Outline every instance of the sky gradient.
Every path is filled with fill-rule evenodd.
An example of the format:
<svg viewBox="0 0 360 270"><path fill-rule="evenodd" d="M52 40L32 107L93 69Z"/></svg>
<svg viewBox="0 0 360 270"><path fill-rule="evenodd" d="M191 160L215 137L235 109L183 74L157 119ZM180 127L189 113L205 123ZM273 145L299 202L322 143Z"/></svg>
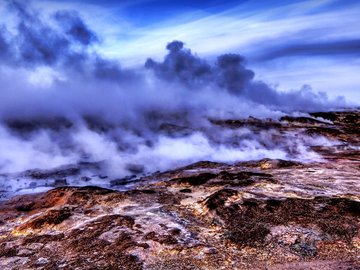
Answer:
<svg viewBox="0 0 360 270"><path fill-rule="evenodd" d="M360 12L360 4L356 1L323 0L315 1L225 1L187 1L144 0L124 1L105 1L87 0L83 1L51 0L32 0L32 5L46 14L62 9L76 10L99 36L100 42L95 45L97 51L104 56L119 59L123 67L142 65L149 56L159 61L166 54L165 45L172 40L182 40L188 48L202 57L214 62L217 55L230 52L244 55L248 64L256 73L256 78L274 86L283 91L300 88L304 85L309 85L316 91L324 91L331 97L343 95L352 102L360 102L360 75L360 27L358 19ZM3 20L9 22L4 4L0 9Z"/></svg>

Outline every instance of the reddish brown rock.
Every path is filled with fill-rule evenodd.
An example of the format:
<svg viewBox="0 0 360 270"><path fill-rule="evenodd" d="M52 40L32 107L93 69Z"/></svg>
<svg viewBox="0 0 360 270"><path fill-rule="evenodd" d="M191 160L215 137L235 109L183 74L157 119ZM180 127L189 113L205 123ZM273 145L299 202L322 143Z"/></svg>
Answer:
<svg viewBox="0 0 360 270"><path fill-rule="evenodd" d="M59 187L45 193L19 196L0 203L0 269L314 269L360 269L360 155L359 112L312 113L310 118L287 118L279 122L272 122L271 128L298 130L300 136L304 131L310 134L319 134L340 141L345 145L314 147L314 151L322 156L322 160L310 163L288 160L264 160L227 164L203 161L171 171L156 174L143 178L137 188L123 192L96 187ZM217 125L230 128L241 125L254 126L259 129L268 124L256 119L243 120L216 121Z"/></svg>

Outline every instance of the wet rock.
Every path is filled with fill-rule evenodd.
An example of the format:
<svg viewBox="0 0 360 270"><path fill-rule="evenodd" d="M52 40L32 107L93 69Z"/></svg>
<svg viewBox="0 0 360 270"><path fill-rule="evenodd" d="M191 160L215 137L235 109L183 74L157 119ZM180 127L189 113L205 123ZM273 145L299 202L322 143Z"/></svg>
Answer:
<svg viewBox="0 0 360 270"><path fill-rule="evenodd" d="M56 131L63 129L71 128L74 125L69 120L61 117L57 117L55 118L48 118L38 119L40 118L25 120L19 120L19 119L7 121L7 126L13 130L20 133L22 135L36 131L40 129L50 129Z"/></svg>
<svg viewBox="0 0 360 270"><path fill-rule="evenodd" d="M194 176L184 177L173 179L170 181L176 182L180 184L188 184L192 186L196 186L205 184L206 183L210 180L216 177L216 174L210 173L202 173Z"/></svg>
<svg viewBox="0 0 360 270"><path fill-rule="evenodd" d="M259 129L266 130L272 129L275 128L280 128L282 125L278 122L271 119L267 119L265 120L261 119L257 119L253 117L249 117L248 119L240 119L220 120L211 120L211 122L222 127L235 128L239 128L244 127L259 130Z"/></svg>
<svg viewBox="0 0 360 270"><path fill-rule="evenodd" d="M172 124L168 123L164 123L159 126L159 131L164 133L170 136L183 136L187 135L191 133L191 131L189 128L182 126Z"/></svg>
<svg viewBox="0 0 360 270"><path fill-rule="evenodd" d="M190 193L193 191L190 189L182 189L180 190L179 191L179 192L184 193Z"/></svg>
<svg viewBox="0 0 360 270"><path fill-rule="evenodd" d="M314 118L306 117L299 117L285 116L280 118L280 121L292 122L296 122L304 124L324 124L324 122Z"/></svg>
<svg viewBox="0 0 360 270"><path fill-rule="evenodd" d="M110 181L110 185L113 187L114 186L120 186L129 184L135 181L137 180L135 180L137 176L135 175L131 175L120 179L115 179Z"/></svg>
<svg viewBox="0 0 360 270"><path fill-rule="evenodd" d="M149 232L144 236L144 240L150 240L155 241L161 244L170 245L178 244L177 243L178 241L177 240L173 235L167 234L163 235L159 235L154 232Z"/></svg>
<svg viewBox="0 0 360 270"><path fill-rule="evenodd" d="M307 129L306 134L315 136L322 135L328 137L338 137L346 133L336 128L322 127L312 127Z"/></svg>
<svg viewBox="0 0 360 270"><path fill-rule="evenodd" d="M169 230L169 233L172 235L179 235L181 232L182 231L178 228L173 228Z"/></svg>
<svg viewBox="0 0 360 270"><path fill-rule="evenodd" d="M210 196L206 199L206 203L207 207L211 210L218 209L222 208L229 197L233 196L238 194L239 193L235 190L231 189L223 189L221 190L216 192Z"/></svg>
<svg viewBox="0 0 360 270"><path fill-rule="evenodd" d="M260 173L248 171L242 171L235 173L230 173L226 171L221 171L218 176L222 181L219 181L211 183L213 185L228 185L236 187L244 187L254 185L255 183L264 181L277 182L273 179L271 174Z"/></svg>
<svg viewBox="0 0 360 270"><path fill-rule="evenodd" d="M26 212L31 211L33 208L35 204L34 202L28 202L26 203L17 205L15 208L17 211Z"/></svg>
<svg viewBox="0 0 360 270"><path fill-rule="evenodd" d="M223 165L227 165L223 163L222 163L206 161L201 161L194 163L190 165L186 166L180 169L183 170L201 169L206 168L204 169L209 169L216 168Z"/></svg>
<svg viewBox="0 0 360 270"><path fill-rule="evenodd" d="M40 229L44 226L58 225L59 224L66 220L71 216L71 210L67 208L63 208L58 210L53 209L48 211L41 215L30 220L16 228L17 231L21 231L29 229Z"/></svg>
<svg viewBox="0 0 360 270"><path fill-rule="evenodd" d="M297 167L302 167L303 165L302 163L295 161L290 160L274 159L263 159L258 161L242 162L238 164L244 165L248 167L257 167L262 169L263 170L288 168ZM272 175L265 175L262 177L272 177Z"/></svg>
<svg viewBox="0 0 360 270"><path fill-rule="evenodd" d="M1 243L0 246L0 258L3 257L11 257L16 256L17 252L17 251L16 247L8 247L6 241L5 243Z"/></svg>
<svg viewBox="0 0 360 270"><path fill-rule="evenodd" d="M232 173L225 171L221 171L220 174L219 173L221 179L228 180L233 180L237 179L242 180L251 178L252 176L259 177L269 178L273 176L270 174L253 172L249 171L241 171L236 173Z"/></svg>
<svg viewBox="0 0 360 270"><path fill-rule="evenodd" d="M328 120L332 121L336 121L338 117L337 117L336 113L332 112L317 112L313 113L310 113L310 115L314 117L318 117Z"/></svg>
<svg viewBox="0 0 360 270"><path fill-rule="evenodd" d="M67 186L68 184L67 180L64 178L62 179L56 179L54 182L54 187L56 187Z"/></svg>
<svg viewBox="0 0 360 270"><path fill-rule="evenodd" d="M27 172L26 175L34 179L41 179L60 178L69 176L78 175L80 172L80 168L76 167L72 167L68 168L52 170L32 170Z"/></svg>
<svg viewBox="0 0 360 270"><path fill-rule="evenodd" d="M130 173L137 175L135 174L140 174L144 172L145 168L143 165L139 164L128 164L127 163L126 168Z"/></svg>

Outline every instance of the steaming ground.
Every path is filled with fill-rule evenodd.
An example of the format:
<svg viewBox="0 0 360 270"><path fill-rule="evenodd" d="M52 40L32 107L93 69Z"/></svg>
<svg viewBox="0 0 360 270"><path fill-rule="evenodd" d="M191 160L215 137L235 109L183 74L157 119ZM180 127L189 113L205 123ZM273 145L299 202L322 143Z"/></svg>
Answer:
<svg viewBox="0 0 360 270"><path fill-rule="evenodd" d="M42 123L38 121L34 123L16 122L7 123L7 127L2 127L0 131L1 163L1 189L9 194L27 193L46 190L58 185L74 185L78 186L93 185L105 187L112 187L115 181L118 189L126 189L132 187L136 179L158 171L165 171L200 161L211 161L229 163L267 158L290 160L305 162L320 160L319 156L309 148L313 146L335 144L320 136L301 136L293 131L281 132L275 129L255 130L246 127L230 129L209 122L207 126L189 127L178 126L173 124L161 124L158 130L141 134L123 127L95 124L91 121L75 124L58 119L50 122Z"/></svg>
<svg viewBox="0 0 360 270"><path fill-rule="evenodd" d="M36 191L56 185L92 185L109 186L112 179L135 178L158 171L168 170L202 160L232 163L238 161L274 158L310 161L320 158L308 148L315 145L333 144L321 137L301 136L290 131L284 132L269 128L256 130L244 127L233 129L224 128L213 121L220 119L244 119L250 116L262 119L270 118L274 121L286 114L302 114L312 111L344 108L348 105L343 98L329 100L324 93L316 93L308 85L297 91L282 92L260 81L254 80L255 73L246 67L246 59L238 54L227 54L219 56L215 62L210 62L194 53L180 41L169 42L166 47L168 52L163 61L147 59L142 67L128 69L120 66L117 59L107 59L101 56L101 38L91 30L76 12L67 10L48 15L16 1L7 1L3 3L9 11L11 23L0 26L0 150L1 189L8 192ZM50 170L47 177L35 177L39 170ZM54 167L61 171L70 169L70 173L51 173Z"/></svg>

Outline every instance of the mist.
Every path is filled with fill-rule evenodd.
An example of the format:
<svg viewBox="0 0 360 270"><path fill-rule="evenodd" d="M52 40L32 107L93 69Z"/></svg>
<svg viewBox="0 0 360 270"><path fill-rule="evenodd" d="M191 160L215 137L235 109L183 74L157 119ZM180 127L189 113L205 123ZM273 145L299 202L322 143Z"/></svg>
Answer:
<svg viewBox="0 0 360 270"><path fill-rule="evenodd" d="M120 65L121 60L105 58L101 53L101 37L90 28L77 12L69 10L60 10L49 16L17 1L7 1L7 8L11 18L11 25L0 25L0 173L5 174L17 173L35 169L50 169L83 162L101 163L101 174L114 178L119 178L135 174L140 176L159 171L163 171L204 160L230 163L240 161L268 158L291 159L305 161L320 158L308 148L313 145L331 143L322 138L307 136L300 138L289 132L281 134L274 129L259 132L246 128L227 129L213 123L213 120L255 117L261 119L271 118L275 121L285 114L302 115L314 111L342 109L349 106L343 97L328 99L325 93L318 93L306 85L298 90L282 92L264 82L255 79L255 72L247 67L246 57L231 53L218 56L215 60L205 59L189 49L184 41L174 40L165 45L167 52L163 60L145 59L142 66L128 68ZM16 190L20 184L13 182L10 189Z"/></svg>

